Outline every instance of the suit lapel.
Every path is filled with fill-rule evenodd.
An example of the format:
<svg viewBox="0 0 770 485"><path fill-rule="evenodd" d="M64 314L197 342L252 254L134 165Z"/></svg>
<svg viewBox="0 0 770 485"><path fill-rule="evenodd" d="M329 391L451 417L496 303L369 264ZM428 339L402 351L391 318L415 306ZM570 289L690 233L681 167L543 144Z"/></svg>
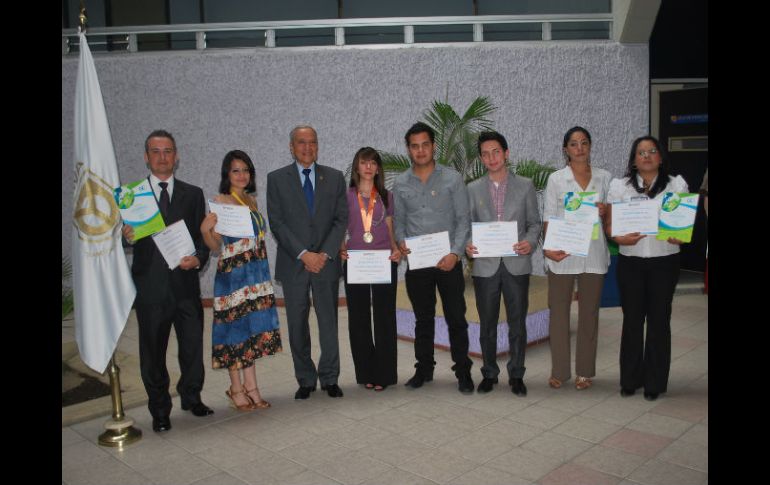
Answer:
<svg viewBox="0 0 770 485"><path fill-rule="evenodd" d="M505 198L504 205L504 220L509 221L513 219L513 213L515 209L515 198L516 196L514 186L515 186L514 175L509 173L507 178L507 182Z"/></svg>
<svg viewBox="0 0 770 485"><path fill-rule="evenodd" d="M490 194L489 185L489 175L485 175L481 180L479 185L479 189L481 192L478 200L482 202L481 215L482 220L493 221L497 220L493 201Z"/></svg>

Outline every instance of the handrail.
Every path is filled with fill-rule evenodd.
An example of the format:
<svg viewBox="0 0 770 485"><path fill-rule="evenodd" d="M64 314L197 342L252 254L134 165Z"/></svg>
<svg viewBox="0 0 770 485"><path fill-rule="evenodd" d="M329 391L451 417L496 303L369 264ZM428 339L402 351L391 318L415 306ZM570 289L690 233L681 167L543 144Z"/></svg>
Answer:
<svg viewBox="0 0 770 485"><path fill-rule="evenodd" d="M242 31L265 31L266 47L275 47L275 30L334 28L335 32L335 45L344 45L344 28L398 26L404 27L404 39L407 44L413 43L413 27L431 25L474 25L473 40L477 42L483 41L483 24L541 23L544 40L550 40L551 24L556 23L595 22L608 22L610 26L610 39L613 20L613 13L596 13L590 14L501 15L469 16L397 17L269 21L218 23L175 24L161 25L105 27L94 27L87 30L88 35L125 36L131 51L136 52L136 35L148 34L196 33L196 49L205 49L205 34L215 32ZM77 28L62 29L63 55L69 52L70 38L78 38Z"/></svg>

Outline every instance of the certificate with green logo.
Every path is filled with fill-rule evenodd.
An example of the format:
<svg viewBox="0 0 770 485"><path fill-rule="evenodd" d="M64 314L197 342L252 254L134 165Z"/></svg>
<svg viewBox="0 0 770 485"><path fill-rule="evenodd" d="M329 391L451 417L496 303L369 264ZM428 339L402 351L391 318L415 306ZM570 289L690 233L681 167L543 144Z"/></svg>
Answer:
<svg viewBox="0 0 770 485"><path fill-rule="evenodd" d="M114 198L118 206L124 223L132 226L134 233L134 241L161 231L166 227L148 179L146 178L135 182L117 187L113 191Z"/></svg>
<svg viewBox="0 0 770 485"><path fill-rule="evenodd" d="M597 240L599 236L600 228L597 203L598 196L597 192L566 192L564 198L564 219L569 221L589 223L593 224L592 236L591 240Z"/></svg>
<svg viewBox="0 0 770 485"><path fill-rule="evenodd" d="M666 192L663 197L660 210L658 234L656 239L663 240L670 238L674 238L684 242L691 242L694 225L698 204L699 194L691 193L684 193Z"/></svg>

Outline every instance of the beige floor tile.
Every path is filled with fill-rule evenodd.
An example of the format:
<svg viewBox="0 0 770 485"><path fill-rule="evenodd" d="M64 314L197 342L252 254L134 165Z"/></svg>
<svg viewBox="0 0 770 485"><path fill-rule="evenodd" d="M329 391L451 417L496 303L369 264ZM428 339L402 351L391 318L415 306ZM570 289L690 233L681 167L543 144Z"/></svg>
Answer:
<svg viewBox="0 0 770 485"><path fill-rule="evenodd" d="M704 446L708 446L708 426L701 424L696 424L680 437L678 440L687 443L691 443L698 444Z"/></svg>
<svg viewBox="0 0 770 485"><path fill-rule="evenodd" d="M393 469L390 465L360 453L354 452L345 456L344 459L329 461L314 467L313 470L337 481L345 485L356 485L366 480L378 477L385 476L389 471Z"/></svg>
<svg viewBox="0 0 770 485"><path fill-rule="evenodd" d="M532 482L526 479L520 478L503 471L490 467L481 466L470 471L448 482L451 485L499 485L503 484L508 485L531 485Z"/></svg>
<svg viewBox="0 0 770 485"><path fill-rule="evenodd" d="M307 471L307 468L291 460L285 458L273 452L266 450L254 452L252 460L233 467L227 470L229 473L248 483L275 483L301 473Z"/></svg>
<svg viewBox="0 0 770 485"><path fill-rule="evenodd" d="M607 389L597 393L598 386L596 380L598 379L594 379L594 385L590 388L582 391L578 391L573 387L572 382L566 384L560 389L554 390L553 395L538 402L538 406L550 408L571 414L578 414L600 403L612 392Z"/></svg>
<svg viewBox="0 0 770 485"><path fill-rule="evenodd" d="M394 435L388 437L380 438L373 442L359 449L358 452L395 466L409 461L434 449L434 448L424 444L399 435Z"/></svg>
<svg viewBox="0 0 770 485"><path fill-rule="evenodd" d="M248 483L226 472L222 472L202 479L198 481L192 483L191 485L247 485Z"/></svg>
<svg viewBox="0 0 770 485"><path fill-rule="evenodd" d="M649 458L654 457L661 450L670 444L674 439L662 436L638 431L629 429L622 429L610 436L603 441L601 445L617 448L624 451Z"/></svg>
<svg viewBox="0 0 770 485"><path fill-rule="evenodd" d="M443 423L432 420L428 420L415 426L411 429L401 434L411 439L432 447L438 447L465 434L465 431L455 427L450 427Z"/></svg>
<svg viewBox="0 0 770 485"><path fill-rule="evenodd" d="M637 419L654 407L654 404L637 397L622 398L618 395L606 399L602 402L578 414L582 416L620 426L625 426Z"/></svg>
<svg viewBox="0 0 770 485"><path fill-rule="evenodd" d="M501 417L506 416L523 409L539 401L533 398L531 388L528 383L528 396L525 398L519 398L512 394L508 386L498 386L491 392L485 395L472 403L468 404L467 408L483 412L495 416Z"/></svg>
<svg viewBox="0 0 770 485"><path fill-rule="evenodd" d="M252 437L243 437L248 441L250 441L266 449L273 451L279 451L289 447L295 445L315 439L318 436L308 432L300 427L288 425L280 429L271 431L269 434L265 435L258 434Z"/></svg>
<svg viewBox="0 0 770 485"><path fill-rule="evenodd" d="M505 418L507 419L529 425L536 426L545 429L550 429L567 420L573 414L556 409L541 406L537 404L528 407L520 411L515 412Z"/></svg>
<svg viewBox="0 0 770 485"><path fill-rule="evenodd" d="M494 459L489 461L486 465L529 480L536 481L548 473L562 464L562 460L547 455L543 455L527 449L517 447L503 454Z"/></svg>
<svg viewBox="0 0 770 485"><path fill-rule="evenodd" d="M664 399L656 406L648 412L652 413L667 416L696 423L708 415L708 399L689 399L684 397L680 399L675 398L669 399Z"/></svg>
<svg viewBox="0 0 770 485"><path fill-rule="evenodd" d="M672 443L655 457L660 460L695 469L708 473L708 447L703 445L684 442L680 439Z"/></svg>
<svg viewBox="0 0 770 485"><path fill-rule="evenodd" d="M188 454L176 459L167 461L161 464L142 470L142 474L146 476L152 481L159 484L176 484L185 485L221 472L220 470L192 454Z"/></svg>
<svg viewBox="0 0 770 485"><path fill-rule="evenodd" d="M398 408L389 410L373 415L366 420L366 424L376 427L380 429L398 434L402 434L410 430L415 426L428 421L430 419L404 410L403 406Z"/></svg>
<svg viewBox="0 0 770 485"><path fill-rule="evenodd" d="M348 448L337 445L321 438L315 438L289 446L279 451L279 455L298 463L309 468L319 465L327 461L341 458L352 451Z"/></svg>
<svg viewBox="0 0 770 485"><path fill-rule="evenodd" d="M298 418L292 421L293 425L317 435L323 435L329 431L345 427L356 422L356 421L341 415L334 410L326 409L318 413Z"/></svg>
<svg viewBox="0 0 770 485"><path fill-rule="evenodd" d="M579 416L573 416L564 422L552 429L553 432L577 438L594 443L599 443L608 436L618 431L621 427L609 423L578 415Z"/></svg>
<svg viewBox="0 0 770 485"><path fill-rule="evenodd" d="M216 426L207 426L186 431L182 430L178 430L176 422L172 418L172 423L173 427L171 431L164 435L164 438L191 453L196 453L213 447L226 448L230 447L234 443L242 443L243 440L228 433Z"/></svg>
<svg viewBox="0 0 770 485"><path fill-rule="evenodd" d="M546 432L532 439L521 445L521 448L527 449L537 453L550 456L558 459L563 462L570 460L592 446L590 442L556 433L547 430Z"/></svg>
<svg viewBox="0 0 770 485"><path fill-rule="evenodd" d="M693 426L692 422L682 420L652 413L646 413L641 416L626 426L627 428L635 430L664 436L672 438L677 438Z"/></svg>
<svg viewBox="0 0 770 485"><path fill-rule="evenodd" d="M654 459L647 462L640 466L626 478L645 485L700 485L708 482L708 474L688 468Z"/></svg>
<svg viewBox="0 0 770 485"><path fill-rule="evenodd" d="M110 456L106 448L94 444L88 441L83 440L62 447L62 464L68 466L75 467L87 465L88 463L106 459Z"/></svg>
<svg viewBox="0 0 770 485"><path fill-rule="evenodd" d="M539 480L539 484L544 485L614 485L618 483L620 479L616 477L573 463L567 463L552 471Z"/></svg>
<svg viewBox="0 0 770 485"><path fill-rule="evenodd" d="M489 424L473 433L490 436L494 435L505 443L514 447L518 446L527 441L541 434L545 431L543 427L532 426L518 422L506 419L502 419Z"/></svg>
<svg viewBox="0 0 770 485"><path fill-rule="evenodd" d="M373 477L362 483L362 485L392 485L396 484L403 485L436 485L437 482L428 479L400 469L398 468L393 468L388 470L382 475L377 477Z"/></svg>
<svg viewBox="0 0 770 485"><path fill-rule="evenodd" d="M298 474L287 478L279 482L278 485L340 485L340 482L321 474L311 470L308 470Z"/></svg>
<svg viewBox="0 0 770 485"><path fill-rule="evenodd" d="M165 439L147 439L144 437L139 441L122 449L112 448L106 448L113 456L132 468L141 472L147 469L162 465L168 461L172 461L177 460L189 455L189 452L183 448Z"/></svg>
<svg viewBox="0 0 770 485"><path fill-rule="evenodd" d="M234 437L233 442L226 446L214 446L205 450L195 453L195 455L212 465L222 470L226 470L253 460L256 454L264 452L264 449L247 441Z"/></svg>
<svg viewBox="0 0 770 485"><path fill-rule="evenodd" d="M622 478L626 477L647 460L645 457L623 451L620 449L598 445L593 447L574 459L573 463L590 468Z"/></svg>
<svg viewBox="0 0 770 485"><path fill-rule="evenodd" d="M62 447L76 443L85 440L85 438L70 427L65 427L67 428L62 428Z"/></svg>
<svg viewBox="0 0 770 485"><path fill-rule="evenodd" d="M62 481L74 485L95 485L99 484L112 485L134 485L145 484L149 482L148 477L132 469L118 460L110 456L104 455L103 457L80 465L68 464L63 464L62 471Z"/></svg>
<svg viewBox="0 0 770 485"><path fill-rule="evenodd" d="M456 427L469 432L478 429L496 421L501 418L492 414L486 412L468 408L467 406L460 408L450 408L440 415L433 418L434 421L445 424L451 427Z"/></svg>
<svg viewBox="0 0 770 485"><path fill-rule="evenodd" d="M485 429L461 436L439 447L439 449L452 453L479 464L484 463L513 448L512 444L508 443L506 439L497 432L488 432L494 428L485 428Z"/></svg>
<svg viewBox="0 0 770 485"><path fill-rule="evenodd" d="M444 483L453 479L475 468L477 464L471 461L465 459L457 455L440 450L433 450L412 460L397 466L406 471L440 483Z"/></svg>
<svg viewBox="0 0 770 485"><path fill-rule="evenodd" d="M393 434L378 428L376 428L362 422L355 421L349 425L331 430L323 435L324 438L332 442L346 447L352 449L359 449L378 441L397 439Z"/></svg>

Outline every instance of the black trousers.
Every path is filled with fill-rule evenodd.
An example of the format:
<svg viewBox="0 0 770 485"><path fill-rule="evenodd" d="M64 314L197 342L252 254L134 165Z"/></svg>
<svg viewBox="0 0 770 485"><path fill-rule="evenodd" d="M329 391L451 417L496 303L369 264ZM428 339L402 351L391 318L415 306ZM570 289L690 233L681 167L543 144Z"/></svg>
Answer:
<svg viewBox="0 0 770 485"><path fill-rule="evenodd" d="M515 378L523 378L526 369L524 365L527 341L526 320L528 309L528 291L530 278L530 274L516 275L510 274L501 260L496 273L490 277L473 277L476 304L480 319L480 345L484 362L481 372L484 378L497 378L500 371L497 362L497 334L500 311L501 293L505 304L508 327L509 358L507 368L509 380Z"/></svg>
<svg viewBox="0 0 770 485"><path fill-rule="evenodd" d="M357 383L361 384L370 383L382 385L392 385L397 383L396 310L397 270L398 264L391 262L391 284L347 284L347 265L345 265L345 290L347 300L350 342Z"/></svg>
<svg viewBox="0 0 770 485"><path fill-rule="evenodd" d="M454 364L452 368L457 376L470 372L472 362L468 356L469 342L467 329L468 325L465 317L466 307L464 296L465 284L462 269L462 263L458 262L452 270L446 272L436 268L426 268L415 270L407 270L405 277L407 292L415 314L416 320L414 344L417 370L426 376L432 376L434 366L435 308L437 287L441 298L444 314L448 327L451 354Z"/></svg>
<svg viewBox="0 0 770 485"><path fill-rule="evenodd" d="M659 393L666 392L671 360L671 329L670 324L673 297L679 274L680 258L678 253L673 255L649 258L631 257L622 255L618 256L617 278L619 286L623 316L620 356L620 386L627 389L637 389L644 386L645 392Z"/></svg>
<svg viewBox="0 0 770 485"><path fill-rule="evenodd" d="M139 333L139 347L141 375L148 397L148 409L153 417L169 416L172 406L169 390L170 379L166 363L166 356L171 327L173 325L177 336L179 365L181 376L176 388L184 407L191 406L201 401L200 395L204 380L203 349L203 311L200 298L176 300L172 297L169 302L148 304L144 303L135 304Z"/></svg>

